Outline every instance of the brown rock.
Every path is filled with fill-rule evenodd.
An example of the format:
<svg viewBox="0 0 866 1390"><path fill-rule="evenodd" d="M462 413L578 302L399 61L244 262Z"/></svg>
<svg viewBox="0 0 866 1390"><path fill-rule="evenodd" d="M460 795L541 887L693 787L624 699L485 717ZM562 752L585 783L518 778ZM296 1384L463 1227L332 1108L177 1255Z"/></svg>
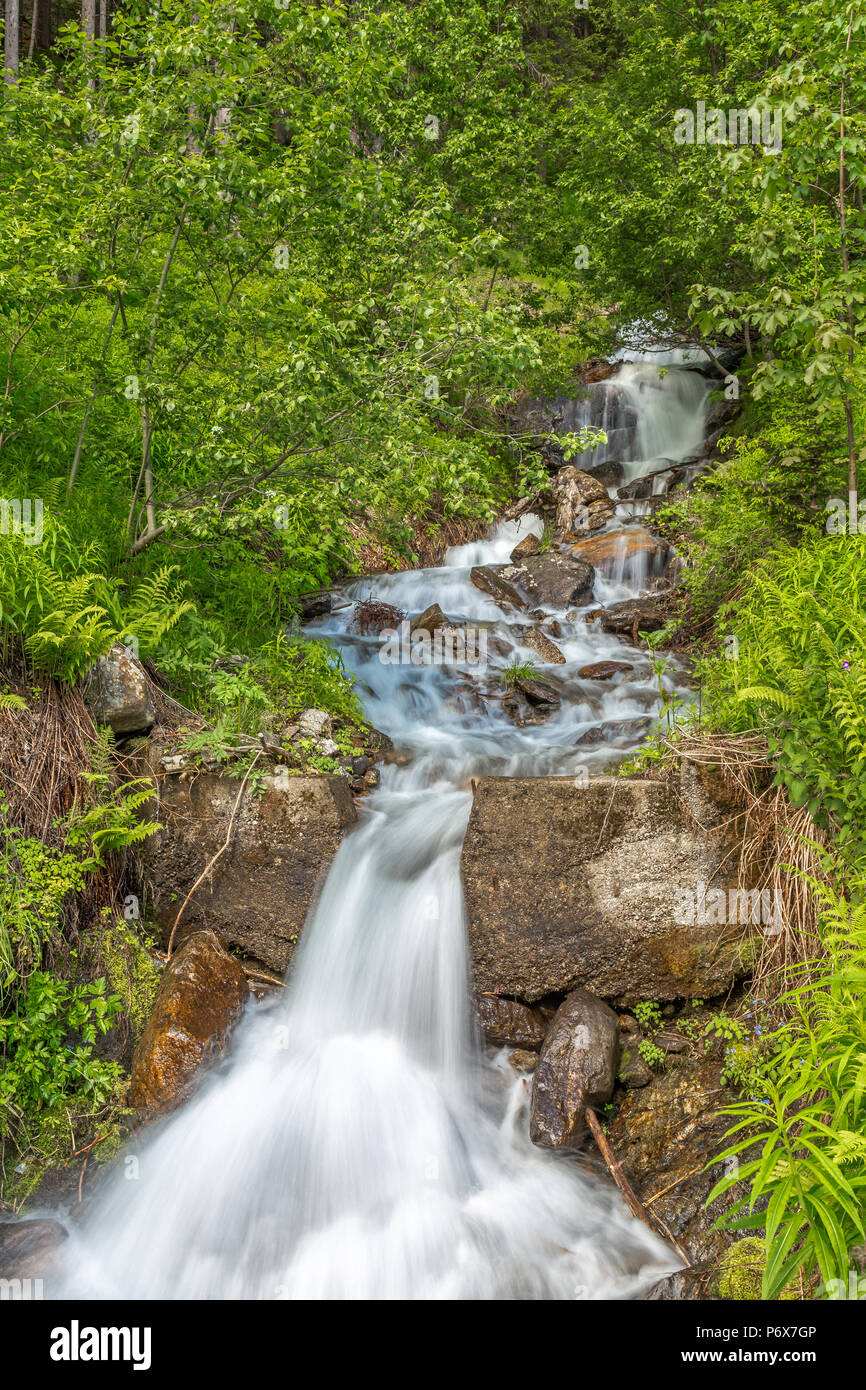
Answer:
<svg viewBox="0 0 866 1390"><path fill-rule="evenodd" d="M575 741L575 746L597 746L604 743L617 743L622 740L640 741L651 726L653 720L649 717L641 717L633 720L623 721L606 721L587 730Z"/></svg>
<svg viewBox="0 0 866 1390"><path fill-rule="evenodd" d="M736 884L739 857L738 820L731 807L713 795L710 775L684 767L679 788L665 782L627 777L595 777L577 785L571 778L481 778L477 783L461 860L477 989L531 1001L580 987L626 1006L645 999L662 1001L722 995L743 970L741 940L751 930L738 925L683 924L683 892L694 894L699 881L728 890Z"/></svg>
<svg viewBox="0 0 866 1390"><path fill-rule="evenodd" d="M575 1148L581 1144L586 1134L585 1112L587 1108L604 1106L612 1098L616 1077L619 1042L619 1021L617 1015L603 1002L584 990L575 990L562 1004L553 1018L534 1073L530 1125L532 1143L549 1148Z"/></svg>
<svg viewBox="0 0 866 1390"><path fill-rule="evenodd" d="M520 676L515 679L514 684L526 697L533 705L550 705L557 706L561 703L559 695L552 687L544 682Z"/></svg>
<svg viewBox="0 0 866 1390"><path fill-rule="evenodd" d="M587 615L587 622L599 619L603 630L609 633L636 638L639 631L656 631L664 626L668 617L667 600L651 597L625 600L606 609L599 610Z"/></svg>
<svg viewBox="0 0 866 1390"><path fill-rule="evenodd" d="M515 547L512 551L510 558L513 563L518 564L525 557L539 553L541 546L541 538L533 532L529 532Z"/></svg>
<svg viewBox="0 0 866 1390"><path fill-rule="evenodd" d="M633 666L627 663L611 661L601 661L581 667L576 674L583 679L608 680L620 672L634 670Z"/></svg>
<svg viewBox="0 0 866 1390"><path fill-rule="evenodd" d="M194 933L173 956L162 977L151 1016L133 1057L130 1103L134 1108L161 1111L173 1109L184 1097L201 1067L221 1050L230 1031L239 1018L250 993L242 966L222 948L216 936L208 930Z"/></svg>
<svg viewBox="0 0 866 1390"><path fill-rule="evenodd" d="M594 580L594 571L591 565L564 555L549 551L536 556L529 557L519 566L511 567L504 577L524 595L530 608L540 604L558 608L565 608L574 603L581 604L591 599Z"/></svg>
<svg viewBox="0 0 866 1390"><path fill-rule="evenodd" d="M437 603L432 603L412 624L413 631L424 631L432 634L442 627L448 625L448 620Z"/></svg>
<svg viewBox="0 0 866 1390"><path fill-rule="evenodd" d="M216 932L222 942L260 960L270 969L282 973L288 964L311 905L323 883L337 848L357 818L350 788L344 776L284 776L266 776L261 797L244 794L230 848L195 893L185 911L179 936L204 926ZM154 917L167 938L179 906L211 858L223 844L240 785L237 779L222 775L185 773L163 777L157 745L152 744L140 772L153 776L159 802L144 809L164 827L142 844L141 853L154 893Z"/></svg>
<svg viewBox="0 0 866 1390"><path fill-rule="evenodd" d="M482 994L476 998L476 1013L485 1036L489 1042L500 1045L510 1045L525 1049L537 1049L542 1045L547 1029L547 1022L538 1011L518 1001Z"/></svg>
<svg viewBox="0 0 866 1390"><path fill-rule="evenodd" d="M514 585L501 577L501 572L506 566L474 566L470 571L470 580L478 588L492 597L497 604L520 608L527 606L525 599Z"/></svg>
<svg viewBox="0 0 866 1390"><path fill-rule="evenodd" d="M531 1074L536 1068L538 1061L538 1054L534 1051L523 1049L514 1049L509 1056L509 1063L516 1071L526 1074Z"/></svg>
<svg viewBox="0 0 866 1390"><path fill-rule="evenodd" d="M641 561L648 563L663 562L667 552L667 546L638 526L609 532L580 541L570 549L571 555L592 565L604 573L612 573L622 566Z"/></svg>
<svg viewBox="0 0 866 1390"><path fill-rule="evenodd" d="M614 513L615 505L608 496L605 486L597 479L573 465L567 465L557 471L552 481L552 488L556 506L556 528L559 533L566 534L576 530L598 529Z"/></svg>
<svg viewBox="0 0 866 1390"><path fill-rule="evenodd" d="M553 641L537 628L530 628L522 637L523 643L533 649L543 661L556 664L564 664L566 659L563 654Z"/></svg>

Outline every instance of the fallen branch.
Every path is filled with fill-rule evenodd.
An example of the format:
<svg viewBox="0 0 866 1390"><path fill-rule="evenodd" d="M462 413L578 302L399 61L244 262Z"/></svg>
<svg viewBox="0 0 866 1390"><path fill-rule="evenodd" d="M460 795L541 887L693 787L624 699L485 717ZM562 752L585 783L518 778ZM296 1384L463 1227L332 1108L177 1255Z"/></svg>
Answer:
<svg viewBox="0 0 866 1390"><path fill-rule="evenodd" d="M633 1190L619 1162L614 1155L595 1113L591 1108L587 1108L586 1117L588 1125L599 1150L614 1181L622 1194L627 1206L634 1216L645 1223L650 1229L657 1230L650 1215ZM687 1267L691 1267L691 1262L674 1237L664 1228L676 1252Z"/></svg>
<svg viewBox="0 0 866 1390"><path fill-rule="evenodd" d="M176 932L181 919L186 908L197 889L230 846L243 794L251 772L262 753L261 749L253 758L243 778L231 815L225 840L222 846L210 860L189 891L176 916L169 939L166 958L170 960Z"/></svg>

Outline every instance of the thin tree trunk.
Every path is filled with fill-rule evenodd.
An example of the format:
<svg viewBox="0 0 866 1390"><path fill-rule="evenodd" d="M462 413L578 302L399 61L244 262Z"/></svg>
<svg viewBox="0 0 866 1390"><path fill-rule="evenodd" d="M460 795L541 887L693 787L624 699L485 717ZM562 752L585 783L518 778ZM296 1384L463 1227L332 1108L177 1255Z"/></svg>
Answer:
<svg viewBox="0 0 866 1390"><path fill-rule="evenodd" d="M40 0L33 0L29 41L28 50L28 59L32 60L34 54L36 42L36 37L39 25L40 13Z"/></svg>
<svg viewBox="0 0 866 1390"><path fill-rule="evenodd" d="M108 18L109 4L110 0L100 0L99 27L99 33L101 39L106 39L108 31Z"/></svg>
<svg viewBox="0 0 866 1390"><path fill-rule="evenodd" d="M20 13L19 0L5 0L4 78L7 85L16 85L19 62L19 33Z"/></svg>
<svg viewBox="0 0 866 1390"><path fill-rule="evenodd" d="M82 28L88 38L93 39L96 37L96 6L97 0L82 0Z"/></svg>

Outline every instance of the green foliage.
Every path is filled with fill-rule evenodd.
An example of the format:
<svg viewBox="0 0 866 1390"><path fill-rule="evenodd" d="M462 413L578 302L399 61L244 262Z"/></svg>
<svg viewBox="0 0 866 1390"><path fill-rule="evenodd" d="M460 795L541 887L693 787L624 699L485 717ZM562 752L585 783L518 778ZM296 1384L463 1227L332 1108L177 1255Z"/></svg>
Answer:
<svg viewBox="0 0 866 1390"><path fill-rule="evenodd" d="M801 1270L808 1282L817 1270L824 1285L835 1279L847 1286L852 1247L864 1241L863 1209L866 1196L866 1028L863 995L866 978L866 909L861 902L850 902L837 890L815 882L812 889L822 900L821 940L826 956L808 965L812 977L793 985L783 1001L792 1016L768 1039L763 1062L751 1075L752 1095L727 1110L736 1122L729 1134L734 1141L719 1158L739 1157L738 1172L715 1186L710 1201L725 1191L738 1179L749 1182L749 1196L736 1202L725 1218L738 1226L765 1226L767 1258L763 1279L763 1298L775 1299Z"/></svg>
<svg viewBox="0 0 866 1390"><path fill-rule="evenodd" d="M14 1012L0 1019L0 1046L4 1062L0 1075L0 1117L4 1109L14 1114L55 1109L82 1101L99 1106L109 1098L120 1073L116 1064L103 1062L93 1055L97 1035L106 1033L122 1005L118 995L107 995L105 978L88 985L72 985L43 971L34 971Z"/></svg>
<svg viewBox="0 0 866 1390"><path fill-rule="evenodd" d="M819 537L799 547L779 546L756 567L741 598L724 610L723 623L735 641L730 659L719 657L703 663L709 719L729 730L747 730L759 724L768 731L777 784L784 785L794 806L805 806L818 824L833 830L838 848L859 865L866 854L866 558L866 539L856 536Z"/></svg>
<svg viewBox="0 0 866 1390"><path fill-rule="evenodd" d="M521 661L515 659L499 673L501 680L510 687L514 686L518 680L533 680L538 678L539 672L538 664L532 659Z"/></svg>

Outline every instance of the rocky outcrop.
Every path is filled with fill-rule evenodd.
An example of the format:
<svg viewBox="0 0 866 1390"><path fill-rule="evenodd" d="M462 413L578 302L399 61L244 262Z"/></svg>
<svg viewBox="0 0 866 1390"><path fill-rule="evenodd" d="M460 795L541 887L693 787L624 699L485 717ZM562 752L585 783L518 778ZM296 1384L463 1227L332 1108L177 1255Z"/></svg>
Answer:
<svg viewBox="0 0 866 1390"><path fill-rule="evenodd" d="M517 1001L483 994L476 997L476 1014L483 1033L488 1042L498 1045L508 1045L525 1050L533 1050L541 1047L547 1031L547 1022L541 1012Z"/></svg>
<svg viewBox="0 0 866 1390"><path fill-rule="evenodd" d="M742 938L757 927L704 920L713 914L683 911L690 894L693 905L701 883L724 889L735 888L738 866L737 820L729 806L715 800L709 776L684 769L680 784L625 777L599 777L583 782L565 778L487 778L478 780L461 860L477 989L530 1001L580 987L624 1005L647 999L663 1001L723 994L742 969Z"/></svg>
<svg viewBox="0 0 866 1390"><path fill-rule="evenodd" d="M218 1054L243 1010L250 993L242 966L223 949L213 932L203 931L194 933L171 959L163 974L150 1019L134 1055L129 1102L136 1109L164 1111L174 1108L186 1095L202 1066Z"/></svg>
<svg viewBox="0 0 866 1390"><path fill-rule="evenodd" d="M261 796L245 790L230 846L206 880L199 885L184 912L178 938L197 928L211 928L225 945L237 948L278 973L286 969L308 912L342 840L357 818L348 780L340 776L291 776L285 772L263 777ZM154 779L155 796L146 809L147 818L160 822L163 828L144 842L141 852L146 877L154 895L154 917L166 937L189 890L224 843L241 784L237 778L188 770L172 776L163 773L157 744L150 746L143 770Z"/></svg>
<svg viewBox="0 0 866 1390"><path fill-rule="evenodd" d="M535 1144L549 1148L577 1148L586 1135L586 1108L607 1105L613 1094L617 1071L620 1025L616 1013L600 1000L583 990L576 990L566 999L553 1018L534 1072L529 1135Z"/></svg>
<svg viewBox="0 0 866 1390"><path fill-rule="evenodd" d="M731 1098L721 1086L719 1060L712 1056L673 1059L662 1074L654 1077L650 1085L631 1090L625 1097L608 1132L609 1144L639 1198L678 1242L693 1264L705 1266L693 1273L674 1274L657 1292L662 1298L674 1300L706 1297L712 1282L712 1264L727 1250L732 1235L712 1228L714 1222L740 1193L738 1187L706 1206L707 1195L726 1173L721 1163L707 1167L712 1157L725 1149L725 1135L733 1121L718 1112Z"/></svg>
<svg viewBox="0 0 866 1390"><path fill-rule="evenodd" d="M110 727L116 736L147 732L152 727L155 717L150 697L148 680L143 668L130 649L115 641L110 651L93 665L84 683L84 695L96 722Z"/></svg>

